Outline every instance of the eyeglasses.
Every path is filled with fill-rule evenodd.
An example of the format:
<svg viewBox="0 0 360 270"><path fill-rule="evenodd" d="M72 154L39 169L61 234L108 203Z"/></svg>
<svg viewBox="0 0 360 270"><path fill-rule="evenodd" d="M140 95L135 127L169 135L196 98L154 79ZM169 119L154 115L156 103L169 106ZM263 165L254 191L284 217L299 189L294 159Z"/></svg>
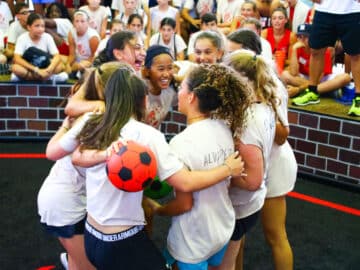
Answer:
<svg viewBox="0 0 360 270"><path fill-rule="evenodd" d="M29 10L27 10L25 11L20 12L17 14L23 15L27 15L33 12Z"/></svg>

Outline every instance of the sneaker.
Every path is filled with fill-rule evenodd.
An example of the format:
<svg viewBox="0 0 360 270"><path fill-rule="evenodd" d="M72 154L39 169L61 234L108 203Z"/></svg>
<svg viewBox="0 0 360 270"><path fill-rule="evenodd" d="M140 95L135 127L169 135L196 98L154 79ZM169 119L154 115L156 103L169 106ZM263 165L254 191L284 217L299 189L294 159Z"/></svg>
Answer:
<svg viewBox="0 0 360 270"><path fill-rule="evenodd" d="M349 111L348 110L348 115L351 115L360 116L360 97L355 97L352 101L352 105Z"/></svg>
<svg viewBox="0 0 360 270"><path fill-rule="evenodd" d="M50 80L57 82L64 82L68 80L69 78L68 74L65 72L60 72L62 73L55 74L50 77Z"/></svg>
<svg viewBox="0 0 360 270"><path fill-rule="evenodd" d="M20 78L13 73L11 73L10 79L12 82L16 82L20 81Z"/></svg>
<svg viewBox="0 0 360 270"><path fill-rule="evenodd" d="M313 92L308 89L307 89L302 92L296 97L292 99L292 103L295 105L300 106L304 106L310 104L316 104L320 102L320 100L319 95Z"/></svg>
<svg viewBox="0 0 360 270"><path fill-rule="evenodd" d="M68 260L67 253L64 252L60 254L60 261L63 266L65 270L68 270Z"/></svg>

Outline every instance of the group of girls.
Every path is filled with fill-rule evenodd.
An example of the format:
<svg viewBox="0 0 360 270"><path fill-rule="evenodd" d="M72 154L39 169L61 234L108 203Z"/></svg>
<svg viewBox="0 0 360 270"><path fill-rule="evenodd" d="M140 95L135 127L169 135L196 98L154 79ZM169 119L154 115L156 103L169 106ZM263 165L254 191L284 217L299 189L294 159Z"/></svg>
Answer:
<svg viewBox="0 0 360 270"><path fill-rule="evenodd" d="M170 264L175 259L180 269L206 269L210 267L221 269L234 269L243 236L255 223L257 216L261 213L266 237L271 245L278 248L279 241L287 241L285 227L285 194L292 189L295 179L296 165L288 175L289 179L280 179L278 165L292 153L288 143L284 156L273 152L273 144L286 142L287 127L286 114L280 113L279 104L288 104L278 102L280 84L267 63L253 53L238 51L225 60L233 69L217 64L224 53L216 34L206 32L198 37L194 44L199 56L197 62L212 65L195 67L184 79L178 93L178 110L187 117L188 127L171 141L169 147L160 131L142 123L143 120L157 128L169 109L175 94L171 88L173 56L169 50L161 46L150 47L145 58L137 36L133 32L122 31L111 36L104 51L98 57L97 67L87 79L100 86L96 95L87 93L89 86L83 85L70 100L66 108L66 113L74 118L88 112L72 126L72 118L66 118L62 126L50 141L47 150L47 156L70 167L69 179L58 174L55 164L39 193L39 212L45 227L60 238L75 269L92 269L80 267L90 263L98 269L165 269L165 260L144 232L145 219L142 207L142 193L127 193L113 187L107 179L104 167L107 156L116 146L119 135L123 140L131 139L149 146L157 156L159 177L168 181L175 189L175 199L165 206L160 206L153 202L149 202L155 213L174 216L168 239L167 259ZM74 186L82 199L68 201L80 212L66 220L60 218L70 205L61 209L52 207L62 196L49 198L49 190L59 181L70 189L63 189L74 197ZM273 249L274 259L277 269L291 269L292 261L291 249L289 245L289 268L282 268L276 262L283 250ZM186 216L197 218L200 213L206 223L188 223ZM151 108L154 103L156 108L165 108L154 118ZM145 65L142 74L147 83L140 79L140 66L145 59ZM277 183L282 181L289 182L289 186L279 189ZM198 246L187 244L187 240L199 239ZM235 150L239 151L245 164L235 154L227 158ZM230 182L228 176L232 176L230 195L226 192ZM220 238L208 239L215 230ZM221 212L218 207L219 200L227 211ZM275 185L275 191L266 193L271 184ZM87 169L80 169L71 165L70 154L73 163ZM141 249L142 260L134 259ZM120 63L102 64L109 61L116 61ZM106 70L106 64L114 67ZM84 241L81 232L85 234L85 250ZM69 232L62 234L64 227ZM266 196L276 199L265 200ZM214 200L214 191L218 200Z"/></svg>

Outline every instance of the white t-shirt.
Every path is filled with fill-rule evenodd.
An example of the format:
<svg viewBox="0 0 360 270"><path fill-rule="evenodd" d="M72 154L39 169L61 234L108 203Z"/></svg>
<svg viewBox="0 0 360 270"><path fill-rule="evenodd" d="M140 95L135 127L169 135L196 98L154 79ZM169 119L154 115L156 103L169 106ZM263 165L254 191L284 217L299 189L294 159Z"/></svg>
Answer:
<svg viewBox="0 0 360 270"><path fill-rule="evenodd" d="M273 58L271 46L269 42L265 39L260 36L260 38L262 49L261 55L268 60L270 60L270 62Z"/></svg>
<svg viewBox="0 0 360 270"><path fill-rule="evenodd" d="M264 167L264 175L262 183L259 189L255 191L249 191L235 187L230 187L230 195L236 214L236 219L245 218L261 209L264 203L266 192L265 181L269 164L269 159L271 148L273 144L275 133L275 114L270 106L266 105L263 103L253 103L248 110L247 122L246 120L247 125L241 136L241 142L245 144L250 144L256 146L262 150Z"/></svg>
<svg viewBox="0 0 360 270"><path fill-rule="evenodd" d="M26 30L28 29L23 28L18 20L16 20L10 24L8 31L8 37L7 42L9 43L16 44L18 37L22 34L28 31Z"/></svg>
<svg viewBox="0 0 360 270"><path fill-rule="evenodd" d="M7 3L8 2L1 1L0 4L0 31L4 34L2 35L7 35L10 22L11 21L13 20L13 17L10 9Z"/></svg>
<svg viewBox="0 0 360 270"><path fill-rule="evenodd" d="M161 90L160 95L154 95L150 93L148 94L146 102L146 111L145 122L150 125L156 128L160 128L160 125L167 115L171 107L171 106L175 105L176 100L176 93L172 87Z"/></svg>
<svg viewBox="0 0 360 270"><path fill-rule="evenodd" d="M84 35L80 36L78 36L75 28L73 27L70 32L73 38L75 45L76 61L87 60L92 55L89 40L94 37L98 38L100 41L100 37L98 33L95 29L89 27L87 31Z"/></svg>
<svg viewBox="0 0 360 270"><path fill-rule="evenodd" d="M191 210L183 214L173 217L167 240L167 247L171 255L177 260L189 263L198 263L207 259L219 251L229 241L234 229L235 221L235 215L229 195L228 189L230 184L229 178L217 184L202 190L192 193L193 199L193 206ZM234 150L234 145L231 132L227 126L221 120L215 120L207 119L189 125L184 131L174 137L170 142L170 146L184 163L191 170L208 170L223 164L225 160Z"/></svg>
<svg viewBox="0 0 360 270"><path fill-rule="evenodd" d="M144 212L141 205L143 192L125 192L116 188L108 179L105 168L106 163L102 163L86 169L87 209L88 213L101 225L117 226L122 225L126 226L131 225L140 225L145 224ZM166 179L183 168L183 164L179 160L173 153L167 143L163 134L158 130L146 124L130 119L121 130L120 135L126 140L133 140L147 146L152 150L156 157L158 166L157 171L160 179ZM60 144L64 147L63 141L68 141L64 150L71 151L80 143L75 138L84 125L91 114L86 114L81 120L60 139Z"/></svg>
<svg viewBox="0 0 360 270"><path fill-rule="evenodd" d="M72 28L73 26L70 20L66 18L54 18L53 20L55 21L56 25L56 30L58 34L66 40L67 43L68 41L68 34Z"/></svg>
<svg viewBox="0 0 360 270"><path fill-rule="evenodd" d="M291 28L292 32L296 33L299 25L305 23L310 7L304 3L299 0L298 0L295 6L294 11L292 23L291 26L293 27ZM290 13L290 8L288 8L287 11L288 17Z"/></svg>
<svg viewBox="0 0 360 270"><path fill-rule="evenodd" d="M173 18L175 21L176 19L176 15L177 15L179 11L177 8L171 6L170 5L166 11L159 10L159 7L157 6L150 8L151 28L152 32L154 33L159 32L160 26L160 22L161 22L163 18L168 17Z"/></svg>
<svg viewBox="0 0 360 270"><path fill-rule="evenodd" d="M133 14L137 14L141 16L143 19L143 28L145 29L148 23L148 18L146 14L143 9L136 9L133 13ZM120 20L124 25L128 25L128 22L129 16L125 15L125 13L123 12L121 12L114 18Z"/></svg>
<svg viewBox="0 0 360 270"><path fill-rule="evenodd" d="M100 5L98 9L94 11L92 9L91 11L88 5L80 7L80 10L82 10L86 11L90 18L89 22L89 26L94 29L99 33L97 34L101 34L101 29L102 23L104 19L107 19L108 15L108 11L106 7L101 5Z"/></svg>
<svg viewBox="0 0 360 270"><path fill-rule="evenodd" d="M32 41L29 35L29 32L25 32L19 36L15 46L15 49L14 54L23 55L24 53L28 48L33 46L46 52L47 52L52 55L58 54L59 52L53 39L51 35L47 33L44 32L41 36L40 40L36 42Z"/></svg>
<svg viewBox="0 0 360 270"><path fill-rule="evenodd" d="M76 224L86 216L86 199L85 176L85 169L73 165L70 154L59 160L54 164L39 191L37 200L38 208L38 212L40 216L40 221L50 226L63 226Z"/></svg>
<svg viewBox="0 0 360 270"><path fill-rule="evenodd" d="M100 52L104 50L110 37L109 35L107 36L103 39L100 42L98 46L94 55L95 55L95 57L99 55Z"/></svg>
<svg viewBox="0 0 360 270"><path fill-rule="evenodd" d="M189 10L193 10L194 8L194 6L196 9L196 13L199 18L206 13L212 13L214 9L214 0L198 0L196 7L195 6L195 1L193 0L185 0L184 4L184 8L186 8Z"/></svg>
<svg viewBox="0 0 360 270"><path fill-rule="evenodd" d="M315 4L315 10L328 13L335 14L342 14L359 13L360 11L360 4L358 1L354 0L344 0L340 1L328 0L322 0L320 4Z"/></svg>
<svg viewBox="0 0 360 270"><path fill-rule="evenodd" d="M176 55L179 53L184 51L187 47L186 43L185 42L182 38L182 37L177 34L173 35L170 40L169 44L165 44L162 37L160 33L155 33L155 34L151 36L149 43L150 47L152 45L161 45L166 47L169 48L174 59L176 59ZM176 52L177 53L175 55L175 50Z"/></svg>
<svg viewBox="0 0 360 270"><path fill-rule="evenodd" d="M218 1L217 12L217 17L220 18L222 23L226 23L232 21L234 17L240 14L241 6L243 4L244 0L232 0L230 3L229 0L220 0Z"/></svg>

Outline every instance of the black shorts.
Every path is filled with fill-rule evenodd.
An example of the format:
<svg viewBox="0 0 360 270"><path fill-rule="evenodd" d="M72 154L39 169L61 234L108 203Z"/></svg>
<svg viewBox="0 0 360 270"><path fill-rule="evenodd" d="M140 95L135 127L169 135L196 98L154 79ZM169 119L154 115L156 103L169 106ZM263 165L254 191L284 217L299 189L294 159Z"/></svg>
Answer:
<svg viewBox="0 0 360 270"><path fill-rule="evenodd" d="M165 259L155 245L149 238L145 232L142 226L135 226L125 231L115 234L104 234L98 231L88 223L86 223L84 236L85 240L85 248L87 256L92 264L99 270L117 270L121 269L132 270L166 270L166 263Z"/></svg>
<svg viewBox="0 0 360 270"><path fill-rule="evenodd" d="M84 234L86 217L84 217L84 218L75 224L71 225L61 226L51 226L44 223L41 223L42 227L46 230L46 232L56 237L69 238L70 238L75 235L82 234Z"/></svg>
<svg viewBox="0 0 360 270"><path fill-rule="evenodd" d="M360 13L342 14L333 14L322 12L316 11L314 17L311 32L309 39L309 44L311 48L315 49L319 49L327 47L333 47L337 40L341 40L344 50L347 54L351 55L355 55L360 54Z"/></svg>
<svg viewBox="0 0 360 270"><path fill-rule="evenodd" d="M257 221L260 211L258 211L254 213L247 217L239 219L236 220L234 231L231 237L231 241L238 241L248 232L254 227Z"/></svg>

